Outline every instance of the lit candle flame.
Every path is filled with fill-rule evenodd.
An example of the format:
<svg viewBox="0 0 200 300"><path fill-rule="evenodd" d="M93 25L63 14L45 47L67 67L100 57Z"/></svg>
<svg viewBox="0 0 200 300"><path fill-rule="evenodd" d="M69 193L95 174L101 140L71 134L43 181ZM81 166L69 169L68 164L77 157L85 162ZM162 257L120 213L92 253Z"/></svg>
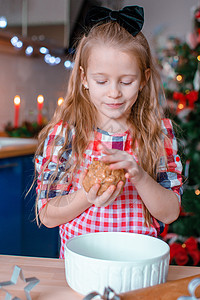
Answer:
<svg viewBox="0 0 200 300"><path fill-rule="evenodd" d="M41 126L43 121L42 120L42 112L44 99L43 95L38 95L37 100L38 114L38 125Z"/></svg>
<svg viewBox="0 0 200 300"><path fill-rule="evenodd" d="M14 104L16 105L20 105L20 96L16 95L14 98Z"/></svg>
<svg viewBox="0 0 200 300"><path fill-rule="evenodd" d="M57 102L58 106L62 105L62 104L64 101L65 100L61 97L60 97Z"/></svg>
<svg viewBox="0 0 200 300"><path fill-rule="evenodd" d="M38 95L37 100L37 102L41 104L42 103L44 102L44 98L43 95Z"/></svg>

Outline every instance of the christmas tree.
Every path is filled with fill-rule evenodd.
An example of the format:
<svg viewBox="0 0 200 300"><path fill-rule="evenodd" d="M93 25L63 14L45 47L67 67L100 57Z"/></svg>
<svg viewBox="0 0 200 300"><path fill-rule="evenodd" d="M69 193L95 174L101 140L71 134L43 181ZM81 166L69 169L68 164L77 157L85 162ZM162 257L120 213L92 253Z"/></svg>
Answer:
<svg viewBox="0 0 200 300"><path fill-rule="evenodd" d="M182 159L184 180L182 201L180 217L168 227L168 231L163 238L168 242L170 246L171 264L188 265L200 265L200 92L199 94L200 86L200 6L194 10L194 29L188 36L185 42L173 37L168 39L168 47L164 49L159 49L158 53L158 57L161 68L161 72L167 101L167 106L163 107L167 110L170 118L174 120L177 125L177 134L178 139L179 153Z"/></svg>

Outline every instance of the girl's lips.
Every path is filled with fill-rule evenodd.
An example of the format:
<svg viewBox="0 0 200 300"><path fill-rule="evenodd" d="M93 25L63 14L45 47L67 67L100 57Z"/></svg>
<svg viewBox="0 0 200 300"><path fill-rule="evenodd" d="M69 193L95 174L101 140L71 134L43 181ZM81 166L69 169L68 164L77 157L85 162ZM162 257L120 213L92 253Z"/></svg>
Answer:
<svg viewBox="0 0 200 300"><path fill-rule="evenodd" d="M118 108L122 106L124 104L122 103L113 103L109 104L105 104L109 107L112 108Z"/></svg>

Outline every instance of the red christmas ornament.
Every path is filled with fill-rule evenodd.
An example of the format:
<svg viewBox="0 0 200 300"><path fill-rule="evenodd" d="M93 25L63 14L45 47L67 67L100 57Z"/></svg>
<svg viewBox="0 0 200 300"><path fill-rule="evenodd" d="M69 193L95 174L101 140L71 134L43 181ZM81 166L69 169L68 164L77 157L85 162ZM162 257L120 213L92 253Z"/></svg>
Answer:
<svg viewBox="0 0 200 300"><path fill-rule="evenodd" d="M173 259L174 259L177 265L186 265L189 259L188 255L187 254L186 249L182 247L182 245L178 243L174 243L170 245L170 263L171 263Z"/></svg>
<svg viewBox="0 0 200 300"><path fill-rule="evenodd" d="M188 106L191 108L194 108L194 101L195 103L198 99L198 92L194 90L192 91L191 91L187 94L186 95L186 99L188 100L189 104Z"/></svg>
<svg viewBox="0 0 200 300"><path fill-rule="evenodd" d="M185 95L183 93L179 92L174 92L173 95L173 99L177 101L181 101L180 100L184 101L185 99Z"/></svg>
<svg viewBox="0 0 200 300"><path fill-rule="evenodd" d="M177 265L184 266L182 265L186 265L189 259L187 255L187 253L186 253L184 251L180 252L180 254L176 257L176 261Z"/></svg>
<svg viewBox="0 0 200 300"><path fill-rule="evenodd" d="M180 92L176 92L176 90L173 94L173 100L178 101L177 110L177 114L182 110L186 108L194 109L194 101L195 103L198 99L198 92L194 90L193 90L186 94L186 95Z"/></svg>
<svg viewBox="0 0 200 300"><path fill-rule="evenodd" d="M198 244L195 238L193 237L191 237L187 239L184 244L185 244L188 252L198 249Z"/></svg>
<svg viewBox="0 0 200 300"><path fill-rule="evenodd" d="M178 265L185 265L188 263L189 259L189 257L191 257L193 261L193 265L198 265L198 264L200 261L200 252L198 248L198 244L196 239L194 237L190 237L182 244L178 243L174 243L170 245L170 264L174 259L176 263Z"/></svg>
<svg viewBox="0 0 200 300"><path fill-rule="evenodd" d="M186 249L189 255L192 257L193 261L193 265L197 265L199 263L200 259L200 251L198 249L198 245L197 240L193 237L188 238L185 242L186 248Z"/></svg>

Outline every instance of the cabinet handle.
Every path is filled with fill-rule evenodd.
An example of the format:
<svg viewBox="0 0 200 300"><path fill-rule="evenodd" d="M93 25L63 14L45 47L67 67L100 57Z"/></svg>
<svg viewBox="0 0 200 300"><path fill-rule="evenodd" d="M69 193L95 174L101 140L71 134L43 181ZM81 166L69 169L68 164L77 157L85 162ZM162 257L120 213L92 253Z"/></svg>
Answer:
<svg viewBox="0 0 200 300"><path fill-rule="evenodd" d="M0 165L0 169L4 169L9 168L16 167L20 164L16 163L9 163L11 164Z"/></svg>

